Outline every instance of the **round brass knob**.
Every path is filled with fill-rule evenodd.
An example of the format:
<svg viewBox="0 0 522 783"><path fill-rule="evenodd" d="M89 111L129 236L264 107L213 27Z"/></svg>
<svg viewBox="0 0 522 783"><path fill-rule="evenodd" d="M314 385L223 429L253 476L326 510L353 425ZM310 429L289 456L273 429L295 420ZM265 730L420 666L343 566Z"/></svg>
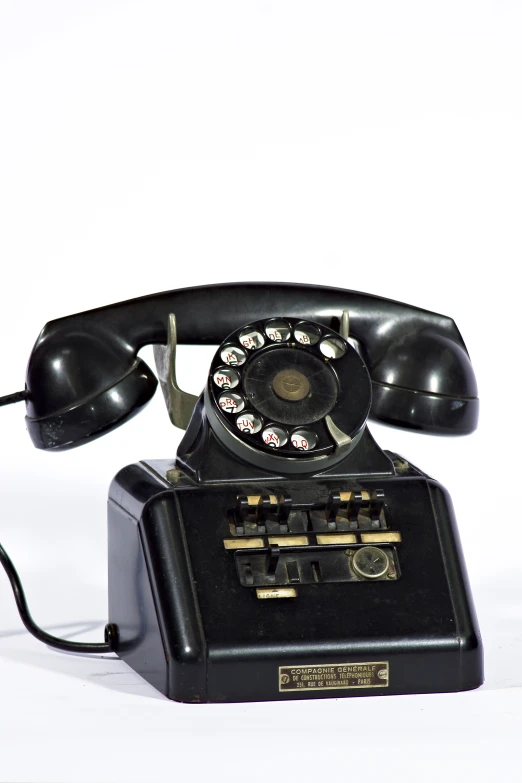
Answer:
<svg viewBox="0 0 522 783"><path fill-rule="evenodd" d="M275 394L280 398L287 401L299 401L305 398L308 394L310 390L310 385L308 380L304 374L294 369L278 371L273 380L272 385Z"/></svg>
<svg viewBox="0 0 522 783"><path fill-rule="evenodd" d="M380 548L372 546L367 546L357 550L353 558L352 565L357 574L368 579L375 579L383 577L387 572L389 565L388 557L384 551Z"/></svg>

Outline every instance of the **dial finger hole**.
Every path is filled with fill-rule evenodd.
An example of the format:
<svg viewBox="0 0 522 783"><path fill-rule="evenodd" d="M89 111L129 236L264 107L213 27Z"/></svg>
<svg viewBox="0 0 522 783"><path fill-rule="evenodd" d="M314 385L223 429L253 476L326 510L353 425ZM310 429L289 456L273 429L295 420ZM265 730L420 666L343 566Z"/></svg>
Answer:
<svg viewBox="0 0 522 783"><path fill-rule="evenodd" d="M262 437L264 443L273 449L280 448L286 444L288 440L287 432L281 427L274 425L270 425L263 430Z"/></svg>
<svg viewBox="0 0 522 783"><path fill-rule="evenodd" d="M239 413L244 409L245 405L244 399L238 394L228 392L222 393L219 398L219 407L224 411L228 413Z"/></svg>
<svg viewBox="0 0 522 783"><path fill-rule="evenodd" d="M284 342L289 339L291 332L291 328L287 322L279 319L272 319L265 324L265 332L268 338L273 342Z"/></svg>
<svg viewBox="0 0 522 783"><path fill-rule="evenodd" d="M346 353L346 345L340 338L332 337L326 337L320 344L320 351L326 358L333 359L341 358Z"/></svg>
<svg viewBox="0 0 522 783"><path fill-rule="evenodd" d="M298 342L304 345L315 345L319 340L321 336L321 330L313 324L305 322L302 322L297 325L294 330L294 336Z"/></svg>
<svg viewBox="0 0 522 783"><path fill-rule="evenodd" d="M291 438L292 445L299 451L308 451L314 449L318 441L318 436L314 431L306 429L298 429L293 432Z"/></svg>
<svg viewBox="0 0 522 783"><path fill-rule="evenodd" d="M230 366L239 366L243 364L246 360L246 354L243 349L233 345L229 345L224 347L221 351L220 355L223 362Z"/></svg>
<svg viewBox="0 0 522 783"><path fill-rule="evenodd" d="M213 381L218 387L224 390L235 388L239 382L239 373L229 367L221 367L216 370L213 375Z"/></svg>
<svg viewBox="0 0 522 783"><path fill-rule="evenodd" d="M236 425L240 431L246 434L254 434L260 431L262 425L262 421L261 417L254 413L248 412L238 416L236 420Z"/></svg>
<svg viewBox="0 0 522 783"><path fill-rule="evenodd" d="M265 341L264 337L260 331L250 328L246 328L239 334L239 340L242 346L248 350L252 350L260 348L264 345Z"/></svg>

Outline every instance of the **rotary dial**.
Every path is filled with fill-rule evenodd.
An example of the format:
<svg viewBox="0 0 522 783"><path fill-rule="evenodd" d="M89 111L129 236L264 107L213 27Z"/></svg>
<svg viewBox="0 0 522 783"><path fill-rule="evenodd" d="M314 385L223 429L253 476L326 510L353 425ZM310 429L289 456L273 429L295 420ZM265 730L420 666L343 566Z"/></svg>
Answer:
<svg viewBox="0 0 522 783"><path fill-rule="evenodd" d="M269 466L271 455L301 463L296 472L319 469L310 461L320 459L330 464L340 458L338 432L344 435L344 448L357 441L368 415L371 398L371 384L365 365L353 347L338 334L317 323L289 318L273 318L246 325L229 336L219 348L211 366L206 394L207 409L211 425L216 433L235 453L252 462ZM253 450L265 456L261 459L253 456Z"/></svg>

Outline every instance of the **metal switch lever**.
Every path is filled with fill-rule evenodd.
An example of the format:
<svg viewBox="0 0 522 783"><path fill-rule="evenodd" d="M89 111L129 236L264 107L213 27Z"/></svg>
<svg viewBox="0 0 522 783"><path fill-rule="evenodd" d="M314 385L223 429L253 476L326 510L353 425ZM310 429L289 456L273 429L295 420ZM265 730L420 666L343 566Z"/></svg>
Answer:
<svg viewBox="0 0 522 783"><path fill-rule="evenodd" d="M158 376L171 422L178 428L186 430L198 398L195 396L180 389L177 383L175 365L177 338L176 316L171 313L168 318L168 340L167 345L154 345L154 355Z"/></svg>

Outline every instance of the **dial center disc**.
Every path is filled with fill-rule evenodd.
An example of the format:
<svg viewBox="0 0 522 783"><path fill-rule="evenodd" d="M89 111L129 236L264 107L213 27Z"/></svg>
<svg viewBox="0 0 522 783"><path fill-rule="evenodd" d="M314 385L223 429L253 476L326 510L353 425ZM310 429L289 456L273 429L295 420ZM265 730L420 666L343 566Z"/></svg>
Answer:
<svg viewBox="0 0 522 783"><path fill-rule="evenodd" d="M308 380L304 374L294 369L280 370L275 376L272 383L273 390L277 396L281 399L289 401L299 401L305 398L308 394L310 390L310 385Z"/></svg>
<svg viewBox="0 0 522 783"><path fill-rule="evenodd" d="M279 346L273 346L253 356L247 364L243 374L242 383L245 394L251 406L270 422L291 426L303 426L320 420L332 410L337 403L339 392L337 377L333 369L323 360L305 349Z"/></svg>

